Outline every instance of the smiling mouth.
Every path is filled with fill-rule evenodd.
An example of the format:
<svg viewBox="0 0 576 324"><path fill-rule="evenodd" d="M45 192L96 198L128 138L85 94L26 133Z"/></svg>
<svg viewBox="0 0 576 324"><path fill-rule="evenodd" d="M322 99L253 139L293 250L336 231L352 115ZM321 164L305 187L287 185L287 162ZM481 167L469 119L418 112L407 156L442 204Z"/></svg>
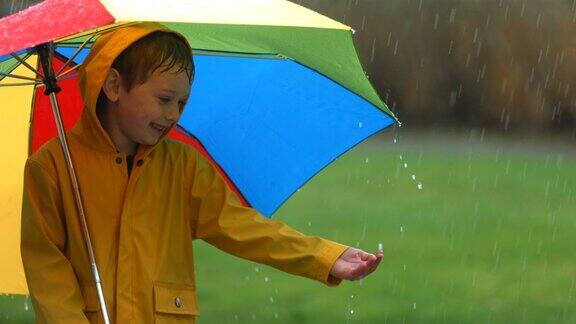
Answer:
<svg viewBox="0 0 576 324"><path fill-rule="evenodd" d="M153 123L150 124L151 127L159 132L163 133L168 127L166 127Z"/></svg>

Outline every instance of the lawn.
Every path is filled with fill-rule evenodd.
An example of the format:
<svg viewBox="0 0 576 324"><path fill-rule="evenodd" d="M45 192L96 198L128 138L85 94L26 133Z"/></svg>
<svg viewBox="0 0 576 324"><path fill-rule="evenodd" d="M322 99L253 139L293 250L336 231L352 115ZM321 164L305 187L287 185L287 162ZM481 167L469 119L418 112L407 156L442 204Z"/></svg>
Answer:
<svg viewBox="0 0 576 324"><path fill-rule="evenodd" d="M361 145L343 156L308 183L279 210L274 217L308 234L318 235L353 246L375 251L379 243L383 243L385 256L379 270L365 280L344 283L337 288L329 288L306 279L290 276L271 268L231 257L202 242L196 242L198 292L201 310L200 323L474 323L572 323L576 322L576 220L576 155L571 142L563 146L551 141L528 142L518 139L501 139L472 133L443 136L428 133L400 137L394 144L390 132ZM3 296L0 300L0 323L30 322L32 318L31 305L25 297Z"/></svg>

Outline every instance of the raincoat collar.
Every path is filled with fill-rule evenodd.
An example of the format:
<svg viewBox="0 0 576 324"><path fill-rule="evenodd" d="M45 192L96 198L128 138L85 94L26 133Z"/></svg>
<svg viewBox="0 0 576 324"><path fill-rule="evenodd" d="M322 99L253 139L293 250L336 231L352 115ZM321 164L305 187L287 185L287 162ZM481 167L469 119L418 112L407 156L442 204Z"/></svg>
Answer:
<svg viewBox="0 0 576 324"><path fill-rule="evenodd" d="M117 153L114 143L102 126L97 116L96 107L99 94L113 62L125 49L138 40L155 31L164 31L173 33L179 36L189 45L185 37L173 31L158 23L144 22L118 28L110 32L100 35L93 45L88 55L79 70L78 77L78 83L84 104L84 108L79 121L72 130L72 135L77 137L83 144L96 150L111 153ZM140 157L147 157L166 136L171 129L167 129L155 145L139 145L136 155Z"/></svg>

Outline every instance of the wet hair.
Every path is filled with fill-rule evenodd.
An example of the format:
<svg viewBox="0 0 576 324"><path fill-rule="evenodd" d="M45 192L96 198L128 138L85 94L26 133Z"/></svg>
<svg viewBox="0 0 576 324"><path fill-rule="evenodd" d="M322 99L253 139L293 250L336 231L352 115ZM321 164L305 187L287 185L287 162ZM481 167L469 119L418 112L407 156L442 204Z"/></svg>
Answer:
<svg viewBox="0 0 576 324"><path fill-rule="evenodd" d="M174 33L162 31L155 31L136 41L123 51L114 61L111 66L119 72L122 77L122 86L128 92L135 86L145 83L151 75L159 68L163 73L175 67L178 67L177 73L186 72L190 83L194 75L194 65L190 48L184 39ZM103 107L107 98L102 90L98 96L97 107Z"/></svg>

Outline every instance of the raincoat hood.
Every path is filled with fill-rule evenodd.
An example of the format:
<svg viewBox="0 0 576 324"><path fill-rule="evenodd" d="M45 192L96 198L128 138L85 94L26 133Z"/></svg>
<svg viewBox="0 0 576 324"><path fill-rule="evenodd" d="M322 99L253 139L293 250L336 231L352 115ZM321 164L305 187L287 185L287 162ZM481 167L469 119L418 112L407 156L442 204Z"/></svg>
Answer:
<svg viewBox="0 0 576 324"><path fill-rule="evenodd" d="M97 150L109 152L117 152L114 143L102 126L97 116L96 109L98 98L106 78L115 59L128 47L140 39L155 31L164 31L178 35L190 47L189 43L184 36L158 23L150 22L143 22L116 29L110 32L102 34L93 44L87 57L79 70L78 81L81 95L85 105L81 118L72 133L77 135L84 144ZM167 129L155 145L139 145L137 155L147 156L166 136L171 129Z"/></svg>

